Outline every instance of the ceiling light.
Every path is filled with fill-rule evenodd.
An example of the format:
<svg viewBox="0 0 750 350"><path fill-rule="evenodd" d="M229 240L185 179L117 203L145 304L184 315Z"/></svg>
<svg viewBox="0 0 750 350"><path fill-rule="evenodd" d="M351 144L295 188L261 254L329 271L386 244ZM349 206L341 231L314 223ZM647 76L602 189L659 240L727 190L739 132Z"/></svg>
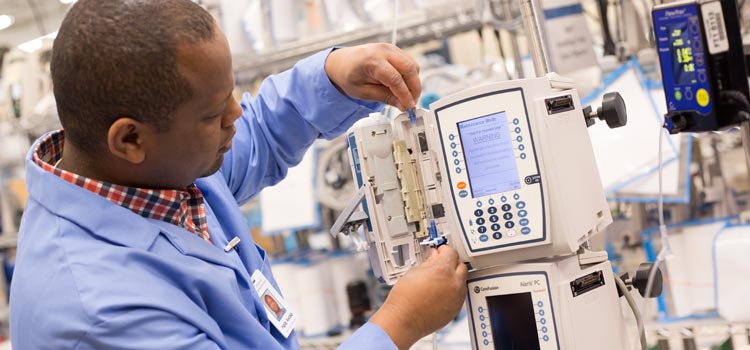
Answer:
<svg viewBox="0 0 750 350"><path fill-rule="evenodd" d="M6 29L7 28L11 26L14 22L14 17L9 15L0 15L0 30Z"/></svg>
<svg viewBox="0 0 750 350"><path fill-rule="evenodd" d="M57 36L57 31L55 31L46 35L26 42L18 45L17 47L21 50L28 53L32 53L42 48L44 43L43 44L43 40L49 39L53 39Z"/></svg>
<svg viewBox="0 0 750 350"><path fill-rule="evenodd" d="M63 4L70 4L77 1L78 0L61 0L59 1Z"/></svg>

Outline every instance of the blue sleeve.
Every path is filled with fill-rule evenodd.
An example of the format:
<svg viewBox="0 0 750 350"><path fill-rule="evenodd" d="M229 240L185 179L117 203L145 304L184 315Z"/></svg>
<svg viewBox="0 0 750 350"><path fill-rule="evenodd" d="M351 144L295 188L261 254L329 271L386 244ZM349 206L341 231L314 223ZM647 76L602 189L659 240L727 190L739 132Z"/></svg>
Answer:
<svg viewBox="0 0 750 350"><path fill-rule="evenodd" d="M398 350L397 346L392 341L382 328L375 324L368 322L360 328L345 342L336 349L339 350Z"/></svg>
<svg viewBox="0 0 750 350"><path fill-rule="evenodd" d="M286 176L289 167L296 165L301 161L305 152L317 138L331 139L346 131L354 122L383 108L383 104L356 100L339 92L329 79L324 68L325 61L332 48L300 61L292 69L268 78L263 82L256 98L245 93L241 102L243 114L235 123L237 129L232 148L225 156L221 171L237 202L241 205L253 197L264 187L274 185Z"/></svg>
<svg viewBox="0 0 750 350"><path fill-rule="evenodd" d="M200 349L204 350L223 350L218 344L191 324L170 313L161 310L145 308L139 308L96 324L82 337L76 346L75 350L115 349L128 350L159 350L163 349L186 350Z"/></svg>

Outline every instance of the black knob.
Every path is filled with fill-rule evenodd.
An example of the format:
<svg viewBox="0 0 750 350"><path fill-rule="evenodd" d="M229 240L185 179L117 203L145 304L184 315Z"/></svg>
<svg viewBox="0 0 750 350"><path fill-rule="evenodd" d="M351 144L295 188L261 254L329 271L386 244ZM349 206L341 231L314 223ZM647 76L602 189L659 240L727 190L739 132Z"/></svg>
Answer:
<svg viewBox="0 0 750 350"><path fill-rule="evenodd" d="M611 92L603 95L602 105L597 110L597 117L601 120L606 121L607 125L612 129L621 127L627 125L627 115L625 102L619 93L615 92Z"/></svg>
<svg viewBox="0 0 750 350"><path fill-rule="evenodd" d="M653 298L657 297L662 293L663 287L663 276L661 271L654 263L641 263L631 284L637 288L642 297L647 298ZM649 295L646 295L646 291L648 280L652 270L654 270L654 278Z"/></svg>

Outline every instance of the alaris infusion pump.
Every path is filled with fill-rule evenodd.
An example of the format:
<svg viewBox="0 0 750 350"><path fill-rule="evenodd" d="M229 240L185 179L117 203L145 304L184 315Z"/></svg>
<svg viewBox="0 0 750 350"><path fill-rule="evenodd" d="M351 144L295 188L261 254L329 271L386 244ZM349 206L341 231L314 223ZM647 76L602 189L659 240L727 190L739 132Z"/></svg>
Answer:
<svg viewBox="0 0 750 350"><path fill-rule="evenodd" d="M627 341L615 280L606 253L588 251L586 241L613 222L601 183L587 129L595 117L606 120L613 127L625 125L624 105L618 95L609 95L597 112L582 108L579 97L571 81L553 74L539 78L493 83L468 89L434 102L430 111L418 110L412 115L404 113L391 120L378 113L356 123L348 134L353 174L360 189L330 231L334 234L341 232L353 238L361 250L368 251L375 274L385 283L392 284L426 257L429 247L447 241L470 266L467 303L473 349L626 349Z"/></svg>

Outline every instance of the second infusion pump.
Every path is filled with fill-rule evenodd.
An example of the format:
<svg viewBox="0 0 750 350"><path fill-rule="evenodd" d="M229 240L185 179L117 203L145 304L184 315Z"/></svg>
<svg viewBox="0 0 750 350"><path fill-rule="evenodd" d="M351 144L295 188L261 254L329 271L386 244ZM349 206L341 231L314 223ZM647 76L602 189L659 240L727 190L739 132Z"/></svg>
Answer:
<svg viewBox="0 0 750 350"><path fill-rule="evenodd" d="M432 113L426 113L425 130L431 143L439 150L436 158L441 172L441 183L447 218L439 225L449 242L459 253L462 259L471 263L473 268L478 268L572 253L585 241L612 222L577 93L568 80L552 75L541 78L495 83L468 89L431 104Z"/></svg>

